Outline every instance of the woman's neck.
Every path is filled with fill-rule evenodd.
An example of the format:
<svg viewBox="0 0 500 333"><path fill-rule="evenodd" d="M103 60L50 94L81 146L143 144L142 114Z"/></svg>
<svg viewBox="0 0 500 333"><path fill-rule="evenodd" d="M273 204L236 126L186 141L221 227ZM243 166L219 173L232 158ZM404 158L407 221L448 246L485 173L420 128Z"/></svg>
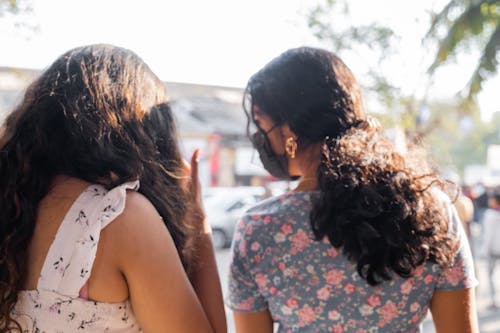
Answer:
<svg viewBox="0 0 500 333"><path fill-rule="evenodd" d="M318 181L316 177L304 177L300 178L299 183L295 189L293 190L294 192L307 191L314 190L318 188Z"/></svg>

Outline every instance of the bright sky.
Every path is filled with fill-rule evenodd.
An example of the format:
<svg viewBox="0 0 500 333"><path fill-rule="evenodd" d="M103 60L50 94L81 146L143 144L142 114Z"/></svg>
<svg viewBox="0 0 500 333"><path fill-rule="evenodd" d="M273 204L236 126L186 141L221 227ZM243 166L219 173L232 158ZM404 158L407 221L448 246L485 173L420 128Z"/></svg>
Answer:
<svg viewBox="0 0 500 333"><path fill-rule="evenodd" d="M0 66L15 66L33 68L45 68L62 53L71 48L85 44L104 42L130 48L141 56L164 81L172 81L243 87L250 76L271 59L286 49L302 45L318 46L305 21L307 10L319 0L302 1L296 0L140 0L34 0L34 13L29 17L40 27L36 33L14 27L12 19L6 18L0 19ZM349 2L352 7L353 22L357 24L378 20L391 26L400 36L399 52L401 56L395 58L386 71L388 77L405 91L422 94L426 77L422 74L431 59L422 50L420 39L427 29L427 10L432 7L439 8L447 1L442 0L407 1L386 0L382 8L377 1L354 0ZM438 71L431 91L434 96L447 99L462 88L474 66L473 57L462 57L458 59L460 66L450 66ZM488 83L478 100L486 119L492 111L500 111L500 102L493 88L500 86L500 79L496 77ZM372 62L367 52L344 59L362 83L366 63Z"/></svg>

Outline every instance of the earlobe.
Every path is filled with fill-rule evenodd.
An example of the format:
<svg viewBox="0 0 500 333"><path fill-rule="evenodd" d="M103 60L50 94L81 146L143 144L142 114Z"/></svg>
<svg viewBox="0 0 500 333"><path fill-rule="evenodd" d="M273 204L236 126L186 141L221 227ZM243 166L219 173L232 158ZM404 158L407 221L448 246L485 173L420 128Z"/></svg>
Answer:
<svg viewBox="0 0 500 333"><path fill-rule="evenodd" d="M286 153L290 156L291 159L294 159L296 155L297 145L297 143L293 136L291 136L287 138L285 144L285 149Z"/></svg>
<svg viewBox="0 0 500 333"><path fill-rule="evenodd" d="M296 152L298 147L296 138L298 137L293 132L288 125L289 124L284 124L281 129L282 135L286 138L285 143L285 150L289 157L293 159L296 157Z"/></svg>

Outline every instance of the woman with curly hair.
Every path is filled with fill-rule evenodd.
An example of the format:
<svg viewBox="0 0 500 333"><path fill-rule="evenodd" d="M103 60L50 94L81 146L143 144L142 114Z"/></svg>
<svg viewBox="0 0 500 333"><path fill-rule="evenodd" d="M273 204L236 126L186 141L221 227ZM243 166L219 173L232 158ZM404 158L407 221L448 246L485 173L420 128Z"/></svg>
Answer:
<svg viewBox="0 0 500 333"><path fill-rule="evenodd" d="M164 85L141 59L131 51L109 45L91 45L70 50L61 56L29 86L21 103L7 118L0 135L0 332L208 332L225 332L225 315L209 230L201 208L197 173L197 152L193 156L190 166L181 159L173 119Z"/></svg>
<svg viewBox="0 0 500 333"><path fill-rule="evenodd" d="M456 213L447 196L440 189L441 182L422 160L398 153L390 141L368 122L363 106L361 90L351 72L337 56L325 50L304 47L289 50L274 59L249 80L245 96L250 105L246 112L257 130L251 137L265 168L277 178L300 180L295 190L265 201L250 209L240 222L234 237L227 305L232 308L238 333L273 332L273 321L279 325L280 332L420 332L422 322L430 308L437 332L478 332L474 294L476 282L469 247Z"/></svg>

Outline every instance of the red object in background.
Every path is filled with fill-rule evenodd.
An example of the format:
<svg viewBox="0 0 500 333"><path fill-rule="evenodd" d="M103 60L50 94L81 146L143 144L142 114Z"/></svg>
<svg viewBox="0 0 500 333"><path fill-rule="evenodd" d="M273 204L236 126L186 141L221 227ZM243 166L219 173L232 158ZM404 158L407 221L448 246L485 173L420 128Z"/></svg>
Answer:
<svg viewBox="0 0 500 333"><path fill-rule="evenodd" d="M220 138L221 138L220 134L214 133L209 136L208 141L210 165L210 183L212 187L218 185L219 181L219 170L220 148Z"/></svg>

